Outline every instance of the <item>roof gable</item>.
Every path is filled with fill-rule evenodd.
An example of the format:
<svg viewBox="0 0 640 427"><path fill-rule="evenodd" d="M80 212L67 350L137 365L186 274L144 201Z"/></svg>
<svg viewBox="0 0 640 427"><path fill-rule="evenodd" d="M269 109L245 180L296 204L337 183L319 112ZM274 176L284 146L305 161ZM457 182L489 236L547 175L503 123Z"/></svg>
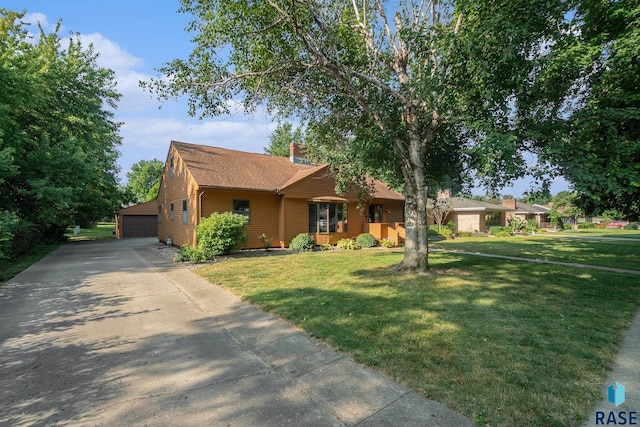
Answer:
<svg viewBox="0 0 640 427"><path fill-rule="evenodd" d="M312 166L291 163L288 158L201 145L172 141L173 146L180 156L199 187L212 188L247 189L261 191L273 191L288 182L297 172L312 169Z"/></svg>
<svg viewBox="0 0 640 427"><path fill-rule="evenodd" d="M292 163L288 158L221 148L209 146L172 141L171 144L181 158L192 177L200 188L213 188L238 189L260 191L286 191L319 173L328 173L328 164L318 165L309 165ZM377 180L373 180L374 198L404 200L403 195L391 189L383 183Z"/></svg>

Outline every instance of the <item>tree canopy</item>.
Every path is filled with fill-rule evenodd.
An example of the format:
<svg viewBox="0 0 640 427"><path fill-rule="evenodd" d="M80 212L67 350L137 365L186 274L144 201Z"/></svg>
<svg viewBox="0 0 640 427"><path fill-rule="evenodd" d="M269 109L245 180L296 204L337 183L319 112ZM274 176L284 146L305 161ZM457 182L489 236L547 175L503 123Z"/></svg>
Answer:
<svg viewBox="0 0 640 427"><path fill-rule="evenodd" d="M362 184L367 172L401 184L405 192L406 254L401 267L423 271L428 270L427 213L427 192L439 188L442 182L462 181L473 169L488 183L496 186L531 170L523 155L556 138L561 109L573 82L558 77L567 73L559 58L572 35L567 17L571 4L561 0L543 2L532 0L514 2L440 1L295 1L238 2L229 0L182 0L182 10L194 16L190 28L196 45L188 59L175 59L159 70L165 77L146 84L166 98L188 93L191 114L214 115L227 114L229 100L239 98L248 112L265 103L276 116L300 116L307 130L308 154L331 163L342 190L354 183Z"/></svg>
<svg viewBox="0 0 640 427"><path fill-rule="evenodd" d="M161 160L155 159L149 160L141 160L132 165L131 171L126 173L127 179L127 184L125 189L125 193L130 195L131 201L135 203L142 203L156 199L161 181L164 164Z"/></svg>
<svg viewBox="0 0 640 427"><path fill-rule="evenodd" d="M588 212L597 214L608 209L617 209L630 219L640 220L640 61L640 3L636 0L603 1L597 0L582 0L576 14L576 21L580 26L579 37L566 55L572 55L582 66L581 78L578 83L576 96L573 100L577 107L570 117L568 134L556 144L546 147L545 153L553 164L558 165L560 173L571 182L578 195L576 202Z"/></svg>
<svg viewBox="0 0 640 427"><path fill-rule="evenodd" d="M116 92L113 71L96 66L96 55L91 47L84 47L77 36L71 36L66 48L61 47L62 40L56 31L47 35L40 27L40 34L35 42L31 40L21 21L24 14L0 9L0 181L2 189L0 193L0 206L3 211L0 226L4 236L9 236L4 251L5 257L19 252L21 247L28 247L33 241L62 238L66 227L75 224L85 225L114 213L120 195L117 184L117 146L121 142L118 134L119 124L114 121L112 110L121 96ZM20 242L11 237L20 233Z"/></svg>
<svg viewBox="0 0 640 427"><path fill-rule="evenodd" d="M290 143L295 142L302 143L304 139L304 135L300 127L293 129L293 124L289 122L285 122L278 125L275 131L271 133L269 146L264 148L265 153L274 156L289 157L290 153Z"/></svg>

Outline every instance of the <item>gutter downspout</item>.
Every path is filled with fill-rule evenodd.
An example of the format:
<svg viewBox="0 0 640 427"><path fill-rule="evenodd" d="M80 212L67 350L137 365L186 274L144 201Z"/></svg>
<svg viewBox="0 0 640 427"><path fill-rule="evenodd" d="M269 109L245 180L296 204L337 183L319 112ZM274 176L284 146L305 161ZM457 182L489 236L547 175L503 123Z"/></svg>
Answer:
<svg viewBox="0 0 640 427"><path fill-rule="evenodd" d="M198 224L200 224L202 215L202 200L204 193L205 195L205 190L202 190L198 197L198 215L196 219L196 229ZM195 235L194 238L195 245L197 245L197 235ZM196 234L196 230L194 228L194 234Z"/></svg>

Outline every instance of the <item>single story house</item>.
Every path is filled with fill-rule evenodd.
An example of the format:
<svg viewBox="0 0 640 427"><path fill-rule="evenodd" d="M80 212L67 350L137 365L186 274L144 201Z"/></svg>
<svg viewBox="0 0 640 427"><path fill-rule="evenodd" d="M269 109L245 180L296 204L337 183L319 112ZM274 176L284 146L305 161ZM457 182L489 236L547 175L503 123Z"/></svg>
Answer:
<svg viewBox="0 0 640 427"><path fill-rule="evenodd" d="M286 247L295 236L301 233L308 233L314 237L317 244L335 243L342 238L354 237L363 232L370 232L369 222L392 224L400 244L404 211L404 197L378 180L373 181L373 195L364 208L359 207L356 190L344 195L338 194L328 165L314 165L307 162L298 144L292 144L289 158L172 141L168 151L157 200L158 239L177 246L196 245L196 226L213 212L236 212L248 217L246 248L262 248L260 237L264 233L274 246Z"/></svg>
<svg viewBox="0 0 640 427"><path fill-rule="evenodd" d="M540 227L549 222L549 216L551 208L536 204L531 205L512 199L504 199L501 205L514 210L507 215L507 220L509 220L513 217L518 217L526 221L535 220Z"/></svg>
<svg viewBox="0 0 640 427"><path fill-rule="evenodd" d="M456 224L456 232L484 232L492 226L506 226L508 216L514 209L499 205L475 200L462 197L451 197L450 190L438 191L437 200L429 202L429 209L440 209L447 214L443 222L444 225L451 221ZM435 223L433 216L429 215L429 224Z"/></svg>
<svg viewBox="0 0 640 427"><path fill-rule="evenodd" d="M156 237L158 234L157 200L153 200L144 203L138 204L123 208L116 214L115 221L116 225L115 228L117 238L146 237Z"/></svg>

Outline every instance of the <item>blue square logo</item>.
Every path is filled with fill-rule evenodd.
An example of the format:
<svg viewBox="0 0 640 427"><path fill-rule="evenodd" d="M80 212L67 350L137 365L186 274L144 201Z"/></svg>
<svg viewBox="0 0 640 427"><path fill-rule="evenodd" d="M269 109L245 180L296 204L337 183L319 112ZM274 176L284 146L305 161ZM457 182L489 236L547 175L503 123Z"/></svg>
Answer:
<svg viewBox="0 0 640 427"><path fill-rule="evenodd" d="M608 401L613 404L617 407L625 402L625 389L624 385L616 381L616 382L608 387Z"/></svg>

